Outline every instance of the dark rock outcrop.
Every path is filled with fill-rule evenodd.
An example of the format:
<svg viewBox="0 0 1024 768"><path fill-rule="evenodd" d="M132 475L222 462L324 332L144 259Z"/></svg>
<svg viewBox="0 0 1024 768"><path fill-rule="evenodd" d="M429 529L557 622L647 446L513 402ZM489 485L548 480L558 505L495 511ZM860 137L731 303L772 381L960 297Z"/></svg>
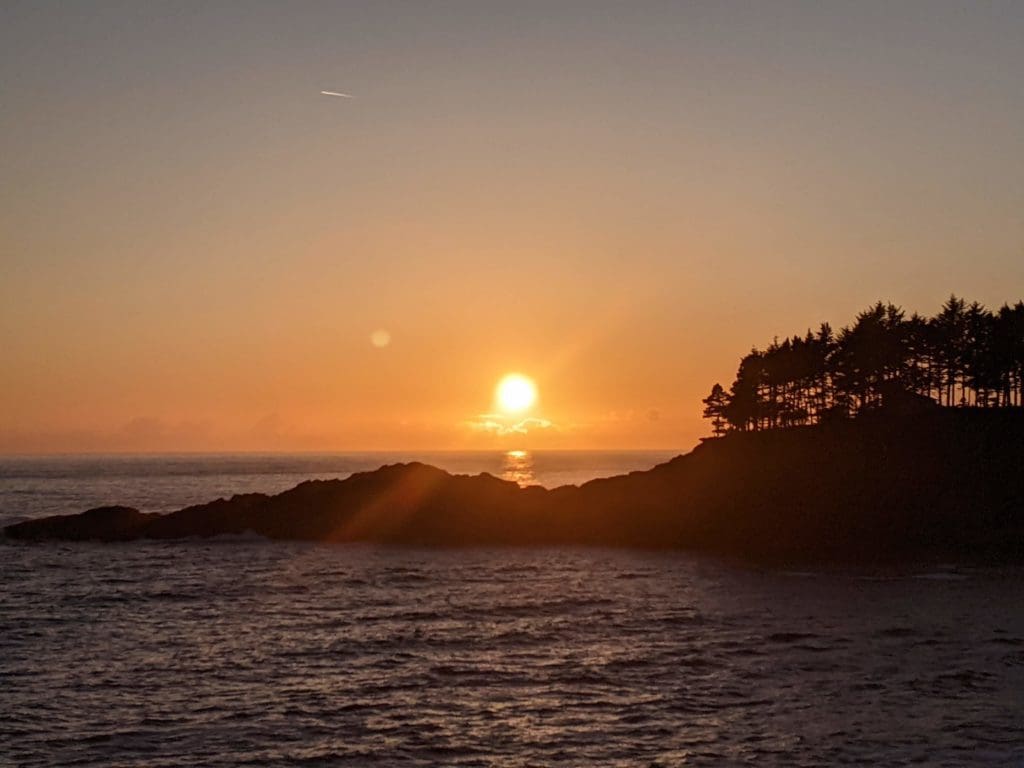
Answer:
<svg viewBox="0 0 1024 768"><path fill-rule="evenodd" d="M648 470L554 489L526 488L485 475L458 477L420 463L392 465L339 480L306 482L278 495L246 494L157 516L118 506L24 522L5 528L9 538L120 541L139 538L167 539L253 532L269 538L340 542L359 541L428 546L509 545L585 545L687 548L764 561L867 561L936 558L1024 561L1024 410L972 410L938 409L919 412L878 411L854 420L790 429L738 434L707 441L688 454Z"/></svg>
<svg viewBox="0 0 1024 768"><path fill-rule="evenodd" d="M134 508L123 506L107 506L91 509L79 514L61 515L26 521L6 527L5 533L12 538L41 539L121 541L133 540L143 536L151 523L160 516L153 514L145 514Z"/></svg>

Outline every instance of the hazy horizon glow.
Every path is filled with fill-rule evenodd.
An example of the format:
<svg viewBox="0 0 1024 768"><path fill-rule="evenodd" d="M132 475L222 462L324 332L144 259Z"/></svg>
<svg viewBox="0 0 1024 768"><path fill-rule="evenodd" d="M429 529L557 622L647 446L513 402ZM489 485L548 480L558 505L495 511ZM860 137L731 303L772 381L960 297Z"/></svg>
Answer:
<svg viewBox="0 0 1024 768"><path fill-rule="evenodd" d="M952 291L992 305L1024 297L1024 4L1011 2L705 3L269 3L248 3L96 3L6 2L0 10L0 61L4 107L0 115L0 452L422 449L687 448L707 433L699 401L717 380L728 386L742 353L827 320L838 326L879 298L931 315ZM542 396L541 410L519 416L494 412L494 383L513 370L528 371ZM342 104L332 93L360 96Z"/></svg>

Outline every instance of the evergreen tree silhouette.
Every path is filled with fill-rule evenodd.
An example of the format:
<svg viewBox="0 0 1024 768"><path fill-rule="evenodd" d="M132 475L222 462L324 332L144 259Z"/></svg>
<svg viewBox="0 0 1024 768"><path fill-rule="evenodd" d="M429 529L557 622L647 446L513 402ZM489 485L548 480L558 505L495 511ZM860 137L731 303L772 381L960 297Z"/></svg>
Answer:
<svg viewBox="0 0 1024 768"><path fill-rule="evenodd" d="M952 294L932 319L913 313L909 318L901 307L880 301L857 315L853 324L836 331L826 322L815 331L772 342L765 350L754 348L740 360L736 376L728 392L717 382L704 402L704 417L710 419L715 437L727 432L781 428L854 417L864 412L889 407L920 407L931 404L949 407L1006 408L1024 405L1024 302L1005 304L994 314L978 302L969 303Z"/></svg>

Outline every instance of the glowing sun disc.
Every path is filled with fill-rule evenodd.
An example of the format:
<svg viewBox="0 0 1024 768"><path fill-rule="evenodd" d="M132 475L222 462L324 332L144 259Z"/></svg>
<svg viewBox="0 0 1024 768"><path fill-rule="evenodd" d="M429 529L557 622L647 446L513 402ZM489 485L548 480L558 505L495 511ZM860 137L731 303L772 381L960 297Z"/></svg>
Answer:
<svg viewBox="0 0 1024 768"><path fill-rule="evenodd" d="M533 405L537 397L537 390L532 380L525 376L515 373L511 373L502 378L496 389L496 400L501 409L506 412L515 413L525 411Z"/></svg>

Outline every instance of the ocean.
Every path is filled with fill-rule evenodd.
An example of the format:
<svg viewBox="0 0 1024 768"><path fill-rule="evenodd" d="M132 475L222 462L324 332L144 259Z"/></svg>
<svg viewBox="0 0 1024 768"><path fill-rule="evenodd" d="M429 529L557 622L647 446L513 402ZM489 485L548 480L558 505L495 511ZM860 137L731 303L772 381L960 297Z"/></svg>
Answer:
<svg viewBox="0 0 1024 768"><path fill-rule="evenodd" d="M432 550L245 540L199 540L116 544L0 542L0 766L157 766L595 766L1024 765L1024 571L949 565L878 570L765 571L691 554L578 548ZM99 503L127 503L156 512L237 492L282 490L308 477L339 477L395 460L422 459L457 472L489 471L520 482L556 485L649 466L669 454L500 454L34 458L0 459L0 511L8 519L77 511Z"/></svg>
<svg viewBox="0 0 1024 768"><path fill-rule="evenodd" d="M79 512L95 506L119 504L135 507L145 512L165 512L235 494L258 492L271 494L286 490L305 480L341 478L392 463L421 461L460 475L485 472L523 485L538 484L547 487L582 483L594 478L647 469L678 454L670 451L515 451L314 453L278 454L218 454L35 456L0 457L0 525L35 517Z"/></svg>

